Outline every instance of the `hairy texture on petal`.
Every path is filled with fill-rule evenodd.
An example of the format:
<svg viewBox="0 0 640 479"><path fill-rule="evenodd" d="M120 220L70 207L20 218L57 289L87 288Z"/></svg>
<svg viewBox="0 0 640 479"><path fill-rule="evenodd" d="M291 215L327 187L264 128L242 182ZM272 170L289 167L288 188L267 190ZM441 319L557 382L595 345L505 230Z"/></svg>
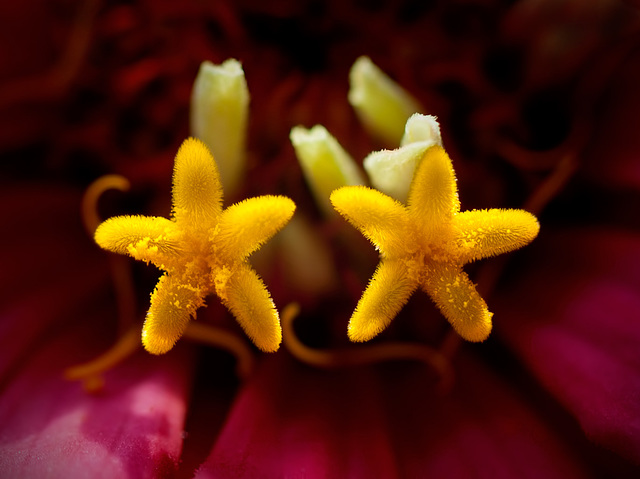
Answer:
<svg viewBox="0 0 640 479"><path fill-rule="evenodd" d="M222 204L222 190L218 170L213 157L203 142L192 137L183 142L176 156L175 161L173 180L173 200L174 218L188 228L193 223L209 223L215 220L221 212Z"/></svg>
<svg viewBox="0 0 640 479"><path fill-rule="evenodd" d="M426 278L423 288L431 297L459 335L470 342L484 341L489 335L492 327L492 313L489 312L486 304L466 274L461 270L442 265L434 268Z"/></svg>
<svg viewBox="0 0 640 479"><path fill-rule="evenodd" d="M153 354L162 354L168 352L182 335L191 317L195 315L195 311L204 304L202 291L170 275L164 275L160 279L151 297L151 305L146 317L142 333L142 341L146 350Z"/></svg>
<svg viewBox="0 0 640 479"><path fill-rule="evenodd" d="M398 260L390 261L382 260L378 266L367 288L363 294L349 322L348 331L349 338L353 341L365 341L369 340L385 329L405 304L417 287L417 282L410 275L407 267L404 262Z"/></svg>
<svg viewBox="0 0 640 479"><path fill-rule="evenodd" d="M435 145L428 149L418 165L409 193L408 201L409 211L421 227L425 234L429 236L436 232L439 226L454 216L461 209L458 197L455 174L449 157L442 147Z"/></svg>
<svg viewBox="0 0 640 479"><path fill-rule="evenodd" d="M266 195L247 199L233 205L224 210L215 229L213 240L216 253L229 260L242 260L256 250L281 229L292 217L296 207L294 202L287 197Z"/></svg>
<svg viewBox="0 0 640 479"><path fill-rule="evenodd" d="M397 254L406 250L408 244L406 237L410 236L409 219L406 209L403 205L377 190L362 186L351 186L338 189L332 193L330 199L335 209L366 236L379 250L383 257L389 254Z"/></svg>
<svg viewBox="0 0 640 479"><path fill-rule="evenodd" d="M175 225L172 221L161 217L136 216L121 216L109 218L99 225L94 236L96 243L104 249L121 254L127 254L136 259L153 263L158 265L177 255L179 249Z"/></svg>
<svg viewBox="0 0 640 479"><path fill-rule="evenodd" d="M455 216L454 221L456 232L456 238L463 249L462 259L464 263L471 261L512 251L524 246L532 241L538 234L540 226L535 216L525 210L501 209L491 209L489 210L477 210L461 212Z"/></svg>
<svg viewBox="0 0 640 479"><path fill-rule="evenodd" d="M255 271L245 264L241 264L232 272L227 277L223 272L219 273L223 278L216 277L216 292L223 302L233 314L246 333L258 348L266 352L272 352L277 350L282 340L282 335L278 312L264 284Z"/></svg>

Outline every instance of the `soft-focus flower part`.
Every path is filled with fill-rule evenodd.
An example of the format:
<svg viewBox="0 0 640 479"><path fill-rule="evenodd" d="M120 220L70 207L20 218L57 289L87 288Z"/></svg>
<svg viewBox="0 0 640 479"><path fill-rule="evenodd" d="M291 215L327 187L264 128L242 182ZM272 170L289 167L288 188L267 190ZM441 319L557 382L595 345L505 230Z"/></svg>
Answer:
<svg viewBox="0 0 640 479"><path fill-rule="evenodd" d="M357 59L350 71L350 87L348 99L366 128L372 135L380 138L391 146L399 144L403 136L405 124L411 115L422 110L420 104L401 87L392 80L373 63L370 58L364 56Z"/></svg>
<svg viewBox="0 0 640 479"><path fill-rule="evenodd" d="M348 329L349 337L355 341L367 341L385 329L419 286L428 293L456 331L468 341L484 341L491 331L491 313L461 266L469 262L515 250L531 242L538 234L539 224L533 215L523 210L490 209L460 212L455 176L451 160L440 146L432 146L424 154L417 168L410 190L407 207L377 190L364 187L344 187L333 192L330 199L337 211L364 234L380 252L381 260L350 321Z"/></svg>
<svg viewBox="0 0 640 479"><path fill-rule="evenodd" d="M640 234L616 228L591 228L559 228L551 234L542 236L532 246L528 262L535 265L524 264L529 274L510 284L495 302L497 314L516 317L517 321L505 321L496 326L496 331L548 390L552 392L565 407L573 412L589 438L618 452L637 464L640 460L640 332L638 325L640 270ZM528 296L527 291L544 289L547 293L540 297Z"/></svg>
<svg viewBox="0 0 640 479"><path fill-rule="evenodd" d="M278 313L263 282L247 261L247 257L281 229L292 217L296 205L289 199L281 196L263 196L251 198L222 210L222 188L214 159L201 141L191 138L184 142L176 156L173 180L173 206L172 219L141 216L121 216L108 219L99 226L95 234L95 241L105 249L151 263L165 271L151 297L151 304L142 331L142 340L146 349L153 354L162 354L171 349L184 332L189 322L208 294L215 293L234 315L252 341L263 351L276 351L281 341L281 330Z"/></svg>
<svg viewBox="0 0 640 479"><path fill-rule="evenodd" d="M456 359L456 367L465 370L453 394L443 397L435 394L422 369L404 363L401 368L382 372L371 368L345 369L328 373L308 368L281 354L268 357L239 394L211 454L195 475L196 479L231 478L274 478L291 477L318 478L341 477L364 478L451 478L508 479L519 478L588 479L590 475L573 451L557 437L550 420L534 408L525 395L499 377L474 356L466 355ZM291 389L289 380L297 386Z"/></svg>
<svg viewBox="0 0 640 479"><path fill-rule="evenodd" d="M108 373L108 392L103 395L87 395L77 384L61 378L60 369L68 366L68 351L84 355L93 353L93 348L102 346L102 341L95 341L95 325L77 326L74 332L54 339L30 359L11 386L4 391L0 409L0 417L3 425L0 434L0 469L3 477L150 477L170 476L177 470L182 449L182 434L191 378L188 367L191 361L184 353L161 358L133 358L125 368ZM99 319L94 307L91 320ZM42 389L48 393L38 394Z"/></svg>
<svg viewBox="0 0 640 479"><path fill-rule="evenodd" d="M314 195L316 202L326 215L334 212L329 201L329 196L333 190L343 186L352 185L364 185L364 179L355 162L332 135L321 124L308 129L299 126L291 129L290 139L306 179Z"/></svg>
<svg viewBox="0 0 640 479"><path fill-rule="evenodd" d="M439 124L434 116L415 113L407 121L404 135L400 143L401 147L393 150L384 150L372 152L363 161L363 166L367 173L373 187L403 203L407 201L409 190L417 164L423 156L427 149L434 145L443 146L440 131Z"/></svg>
<svg viewBox="0 0 640 479"><path fill-rule="evenodd" d="M220 175L220 180L228 196L235 193L239 187L246 167L246 141L249 100L249 93L241 64L236 59L228 59L220 65L215 65L208 61L202 62L191 93L190 122L191 134L205 143L216 160Z"/></svg>
<svg viewBox="0 0 640 479"><path fill-rule="evenodd" d="M105 255L87 240L77 212L81 196L80 191L49 184L24 185L2 188L1 204L20 203L21 207L4 216L4 224L11 231L22 231L31 239L25 244L23 236L13 235L0 251L0 263L16 274L1 276L0 284L4 293L0 301L0 389L0 476L10 478L69 477L164 477L173 475L177 471L183 447L182 433L192 384L194 356L181 347L162 357L152 357L145 353L137 354L107 373L107 386L101 395L88 395L79 384L63 378L62 371L79 360L95 355L95 351L103 349L115 333L115 308L110 299L108 277L102 273L106 266ZM21 243L30 251L28 255L15 257ZM42 205L51 209L43 216Z"/></svg>
<svg viewBox="0 0 640 479"><path fill-rule="evenodd" d="M121 2L34 0L3 3L0 12L0 177L5 233L2 245L0 365L0 477L192 477L195 471L215 477L335 477L352 476L396 478L637 478L640 461L638 382L638 222L633 213L640 207L637 128L640 21L638 0L390 1L261 2L253 0ZM431 369L407 360L326 371L289 355L288 346L276 354L258 355L258 368L240 387L233 370L234 360L216 348L199 348L184 340L162 358L139 352L105 374L107 388L97 397L60 378L64 369L113 344L119 312L108 275L110 261L86 238L77 218L81 190L98 176L113 172L131 180L131 194L105 194L97 211L100 217L141 212L161 217L168 209L167 182L178 146L189 134L189 107L194 79L203 60L241 59L251 93L252 111L242 195L283 194L295 199L306 233L287 227L253 261L278 305L302 299L296 333L303 344L330 352L343 345L352 353L409 338L433 347L458 338L425 295L415 295L375 344L348 344L345 323L375 265L375 253L347 222L320 220L287 138L293 126L323 123L358 161L374 150L398 147L397 139L384 145L365 134L345 99L349 67L359 55L367 55L440 120L448 152L455 162L461 197L466 208L521 207L537 215L544 227L539 239L518 253L465 268L496 315L493 335L482 345L463 344L450 361L455 378L449 394L439 397ZM312 279L323 260L312 247L291 254L287 247L310 234L328 254L326 266L337 279L326 293ZM156 278L153 269L131 263L140 305ZM214 300L187 329L210 321L238 329ZM303 282L289 272L289 262L307 275ZM313 264L295 259L308 253L320 259ZM197 349L190 363L180 353Z"/></svg>
<svg viewBox="0 0 640 479"><path fill-rule="evenodd" d="M295 287L296 293L314 298L336 287L338 280L330 249L308 222L300 216L295 216L279 234L279 245L286 254L282 258L282 267L286 273L287 281L291 288ZM304 299L297 296L296 301Z"/></svg>

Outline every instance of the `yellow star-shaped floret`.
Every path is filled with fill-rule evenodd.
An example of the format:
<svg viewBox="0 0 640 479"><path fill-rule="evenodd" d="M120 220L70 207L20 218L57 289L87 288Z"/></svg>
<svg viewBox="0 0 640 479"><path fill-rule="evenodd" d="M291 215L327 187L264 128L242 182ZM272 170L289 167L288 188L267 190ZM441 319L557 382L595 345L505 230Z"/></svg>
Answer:
<svg viewBox="0 0 640 479"><path fill-rule="evenodd" d="M376 190L362 186L347 186L335 190L330 198L334 208L365 235L379 250L381 261L353 313L348 327L349 337L354 341L366 341L378 334L388 325L418 287L428 293L456 331L468 341L483 341L490 334L492 314L468 277L462 269L463 265L472 261L514 250L527 244L537 236L539 229L538 221L533 215L523 210L503 209L476 210L460 212L455 175L450 158L441 146L431 146L425 153L416 170L410 188L407 206Z"/></svg>
<svg viewBox="0 0 640 479"><path fill-rule="evenodd" d="M234 315L249 337L263 351L276 351L281 341L281 330L278 312L263 282L249 264L247 258L286 224L294 214L295 204L289 198L278 196L263 196L250 198L222 210L222 189L216 163L206 146L199 140L189 138L181 146L176 156L173 177L173 205L172 218L137 216L123 216L110 218L102 223L95 232L95 240L102 248L151 263L165 271L151 296L151 304L144 323L142 334L143 345L150 353L161 354L171 349L184 332L190 319L204 302L206 296L214 292Z"/></svg>

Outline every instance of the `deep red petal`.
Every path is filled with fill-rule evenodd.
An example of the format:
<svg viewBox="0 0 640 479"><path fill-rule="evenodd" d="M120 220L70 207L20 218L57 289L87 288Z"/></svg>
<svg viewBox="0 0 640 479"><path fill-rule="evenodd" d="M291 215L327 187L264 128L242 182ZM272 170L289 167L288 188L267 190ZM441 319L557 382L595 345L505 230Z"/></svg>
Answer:
<svg viewBox="0 0 640 479"><path fill-rule="evenodd" d="M106 350L114 339L117 309L108 299L110 284L105 258L82 228L80 220L80 192L40 184L2 189L4 231L0 259L3 269L0 287L4 293L0 302L0 389L0 477L158 477L176 470L182 446L182 431L190 383L190 359L179 352L158 359L141 352L106 374L106 391L100 396L87 395L80 383L63 380L63 372L66 367L86 361Z"/></svg>
<svg viewBox="0 0 640 479"><path fill-rule="evenodd" d="M82 227L80 216L81 192L43 184L37 185L30 184L1 189L0 203L3 207L2 221L4 226L0 254L2 269L0 280L0 382L11 368L42 341L72 320L80 310L98 299L105 301L105 292L110 290L109 271L106 264L106 255L99 250Z"/></svg>
<svg viewBox="0 0 640 479"><path fill-rule="evenodd" d="M211 454L198 472L197 478L278 477L307 477L401 478L442 477L453 478L582 477L583 473L568 450L515 392L482 367L473 365L466 360L461 362L459 382L450 396L440 397L434 390L432 380L420 366L399 363L384 371L368 368L359 368L330 373L309 369L293 362L287 355L271 357L241 393Z"/></svg>
<svg viewBox="0 0 640 479"><path fill-rule="evenodd" d="M585 230L542 236L531 252L538 260L519 281L495 299L495 320L497 328L540 380L577 418L586 432L592 439L640 462L640 309L640 236L615 232L602 232Z"/></svg>

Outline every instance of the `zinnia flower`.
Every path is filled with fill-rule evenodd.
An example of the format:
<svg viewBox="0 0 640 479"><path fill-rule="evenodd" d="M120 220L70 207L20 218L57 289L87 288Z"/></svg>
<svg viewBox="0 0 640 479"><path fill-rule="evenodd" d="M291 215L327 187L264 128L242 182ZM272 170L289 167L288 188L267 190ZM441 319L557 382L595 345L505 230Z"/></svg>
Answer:
<svg viewBox="0 0 640 479"><path fill-rule="evenodd" d="M634 212L638 207L637 141L632 114L638 105L637 7L634 2L522 1L506 6L499 2L316 3L283 1L268 5L256 2L76 4L1 7L7 61L0 63L0 113L2 120L3 290L1 314L0 475L12 477L395 477L635 477L640 456L639 331L635 312L639 303L640 239ZM254 195L289 195L299 207L291 223L254 262L282 315L284 346L276 353L256 353L257 364L241 384L234 374L235 357L213 347L195 347L188 337L163 356L150 356L126 332L140 328L156 278L151 266L112 262L83 230L79 212L83 190L100 174L115 173L129 179L130 191L105 193L98 206L100 218L126 214L168 216L172 159L188 132L191 89L201 61L221 63L229 57L242 60L251 98L244 177L226 205ZM492 336L480 344L461 343L426 294L415 294L371 344L351 344L347 337L348 321L378 262L372 245L313 194L288 140L291 127L323 124L357 165L352 181L368 182L358 163L372 151L396 147L393 130L376 138L348 107L348 68L364 54L414 97L424 112L439 117L443 144L453 160L464 209L522 208L539 215L541 236L520 252L464 267L494 315ZM91 394L62 373L107 351L121 339L134 352L100 376L86 377ZM233 318L211 297L192 323L214 326L245 342ZM126 286L130 267L135 294Z"/></svg>

